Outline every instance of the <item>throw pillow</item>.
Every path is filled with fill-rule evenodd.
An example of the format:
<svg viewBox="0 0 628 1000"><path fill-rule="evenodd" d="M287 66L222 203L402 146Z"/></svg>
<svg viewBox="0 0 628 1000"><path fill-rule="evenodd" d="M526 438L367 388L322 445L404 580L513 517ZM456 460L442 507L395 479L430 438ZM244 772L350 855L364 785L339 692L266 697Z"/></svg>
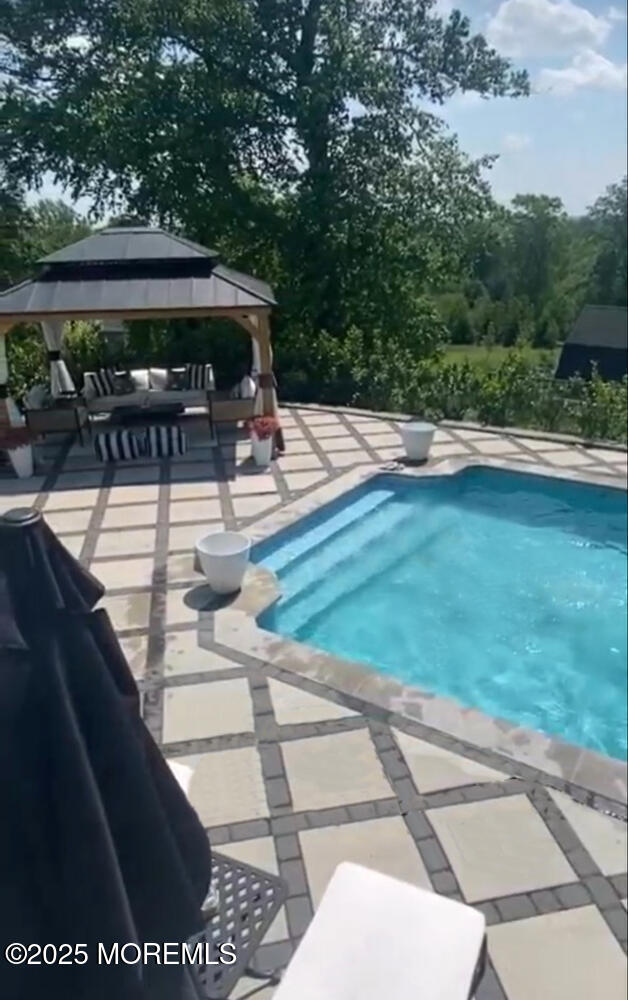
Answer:
<svg viewBox="0 0 628 1000"><path fill-rule="evenodd" d="M182 391L187 390L188 386L188 373L186 367L169 369L168 373L167 390Z"/></svg>
<svg viewBox="0 0 628 1000"><path fill-rule="evenodd" d="M129 372L116 372L114 376L114 395L120 396L134 393L135 389L134 383Z"/></svg>
<svg viewBox="0 0 628 1000"><path fill-rule="evenodd" d="M169 372L167 368L149 368L149 379L150 387L152 390L165 391L168 387Z"/></svg>
<svg viewBox="0 0 628 1000"><path fill-rule="evenodd" d="M187 373L188 379L187 388L192 389L201 390L207 388L207 382L206 365L202 364L195 364L191 363L187 365Z"/></svg>
<svg viewBox="0 0 628 1000"><path fill-rule="evenodd" d="M147 391L149 388L149 370L147 369L134 369L130 371L130 375L133 382L135 391Z"/></svg>

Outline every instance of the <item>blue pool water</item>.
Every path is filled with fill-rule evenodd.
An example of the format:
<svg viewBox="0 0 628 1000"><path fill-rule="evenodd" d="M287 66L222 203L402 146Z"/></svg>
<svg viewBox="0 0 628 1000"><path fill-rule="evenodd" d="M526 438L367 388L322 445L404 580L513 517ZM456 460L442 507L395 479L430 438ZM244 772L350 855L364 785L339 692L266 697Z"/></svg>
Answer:
<svg viewBox="0 0 628 1000"><path fill-rule="evenodd" d="M362 661L397 679L486 712L618 758L626 757L626 498L625 491L497 470L473 468L456 475L413 480L391 476L380 476L255 548L253 558L278 574L283 596L258 619L263 628L294 638L344 658Z"/></svg>

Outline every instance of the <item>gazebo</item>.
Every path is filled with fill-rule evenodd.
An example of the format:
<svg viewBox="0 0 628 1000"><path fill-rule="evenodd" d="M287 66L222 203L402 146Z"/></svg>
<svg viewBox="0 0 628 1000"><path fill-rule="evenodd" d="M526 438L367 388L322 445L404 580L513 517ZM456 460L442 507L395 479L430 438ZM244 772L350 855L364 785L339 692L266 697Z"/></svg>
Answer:
<svg viewBox="0 0 628 1000"><path fill-rule="evenodd" d="M251 336L253 367L257 373L258 397L256 411L271 416L276 410L270 337L270 313L275 301L272 290L265 282L227 267L220 262L217 252L158 228L124 227L103 229L40 260L36 276L0 293L0 423L12 423L8 387L5 336L14 325L25 323L40 323L48 352L52 395L58 397L75 389L61 354L65 323L77 319L95 319L105 324L127 320L221 317L231 319Z"/></svg>

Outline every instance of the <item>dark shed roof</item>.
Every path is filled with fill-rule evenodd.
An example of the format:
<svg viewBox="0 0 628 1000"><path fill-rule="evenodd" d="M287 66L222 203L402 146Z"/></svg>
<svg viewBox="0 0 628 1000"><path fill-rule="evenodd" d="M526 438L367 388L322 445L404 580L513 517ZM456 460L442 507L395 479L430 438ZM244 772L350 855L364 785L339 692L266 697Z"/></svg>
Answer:
<svg viewBox="0 0 628 1000"><path fill-rule="evenodd" d="M570 344L579 344L618 349L624 351L628 350L628 308L613 306L598 306L586 305L582 310L578 317L566 342Z"/></svg>
<svg viewBox="0 0 628 1000"><path fill-rule="evenodd" d="M54 253L40 261L40 271L36 277L0 294L0 321L5 317L13 321L55 314L65 316L76 314L102 316L108 313L127 314L149 311L168 313L239 309L267 308L275 304L273 292L267 283L219 264L216 252L159 229L116 228L104 230Z"/></svg>

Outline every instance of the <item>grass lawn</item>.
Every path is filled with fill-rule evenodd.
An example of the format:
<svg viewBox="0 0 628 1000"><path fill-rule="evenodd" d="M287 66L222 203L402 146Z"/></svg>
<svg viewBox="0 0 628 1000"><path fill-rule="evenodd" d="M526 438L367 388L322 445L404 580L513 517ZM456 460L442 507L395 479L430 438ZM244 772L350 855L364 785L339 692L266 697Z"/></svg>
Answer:
<svg viewBox="0 0 628 1000"><path fill-rule="evenodd" d="M508 354L513 352L516 348L497 345L490 347L482 345L448 345L445 349L445 356L448 361L462 362L466 360L473 364L488 370L504 361ZM556 361L561 348L552 350L527 347L517 349L527 357L541 362L551 353Z"/></svg>

